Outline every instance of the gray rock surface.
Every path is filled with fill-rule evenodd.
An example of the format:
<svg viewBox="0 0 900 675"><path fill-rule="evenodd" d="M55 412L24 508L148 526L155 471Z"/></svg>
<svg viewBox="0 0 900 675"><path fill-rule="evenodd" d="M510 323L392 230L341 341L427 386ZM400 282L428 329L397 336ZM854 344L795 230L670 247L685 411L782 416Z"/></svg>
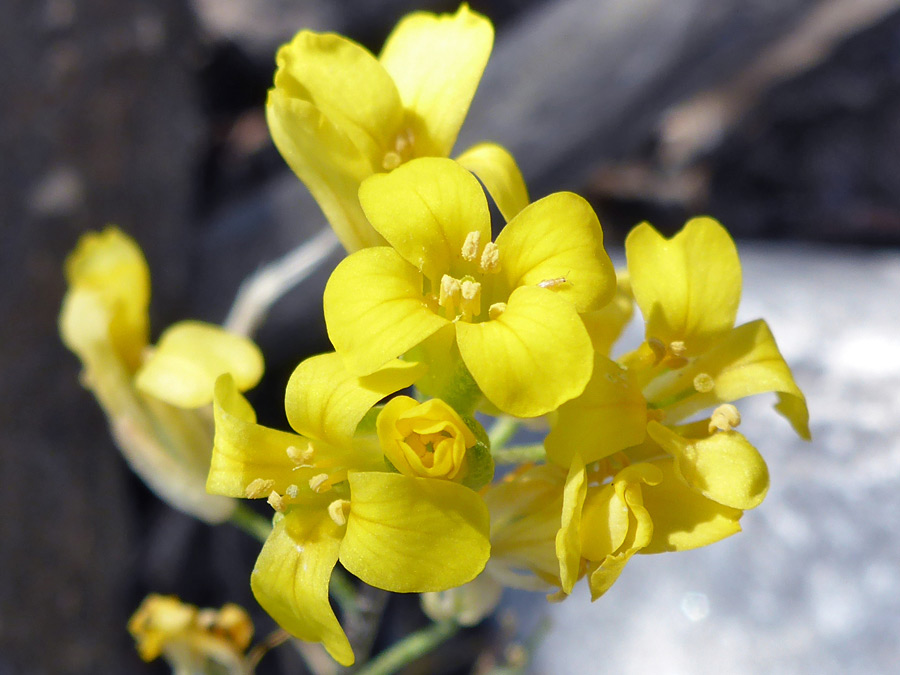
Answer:
<svg viewBox="0 0 900 675"><path fill-rule="evenodd" d="M900 659L900 442L900 315L896 310L900 289L900 253L740 244L744 273L744 295L739 321L765 317L809 402L813 441L804 444L770 408L775 396L761 396L739 404L744 421L740 428L768 459L772 483L766 502L742 518L743 532L713 546L689 552L634 557L612 590L592 605L584 588L560 605L546 605L539 596L516 596L517 611L538 609L552 618L552 628L536 654L533 673L571 675L597 672L758 675L777 673L858 674L895 672Z"/></svg>

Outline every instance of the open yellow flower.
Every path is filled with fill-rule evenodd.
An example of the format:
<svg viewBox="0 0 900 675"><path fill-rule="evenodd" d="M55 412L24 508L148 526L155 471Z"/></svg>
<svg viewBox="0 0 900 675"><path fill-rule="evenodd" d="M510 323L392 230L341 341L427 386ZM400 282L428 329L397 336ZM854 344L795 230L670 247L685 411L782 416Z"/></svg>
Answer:
<svg viewBox="0 0 900 675"><path fill-rule="evenodd" d="M778 393L777 410L787 418L800 436L809 439L807 404L764 321L759 320L733 327L740 296L741 270L734 243L722 226L708 217L691 220L682 231L667 241L646 223L637 227L625 241L630 283L646 324L646 343L615 362L597 353L593 374L581 397L561 405L556 423L545 441L549 459L567 468L576 452L587 464L643 442L648 420L663 420L671 426L703 410L712 409L752 395L770 392ZM605 429L605 434L591 433L591 429Z"/></svg>
<svg viewBox="0 0 900 675"><path fill-rule="evenodd" d="M326 325L332 342L350 370L364 375L432 338L446 344L430 351L429 366L434 369L460 358L485 397L500 410L520 417L540 416L581 393L589 378L593 361L590 337L579 315L605 304L615 290L614 273L604 248L599 220L585 200L571 193L555 193L528 206L509 222L493 243L487 201L475 176L448 159L424 158L411 161L389 174L371 177L361 186L360 199L371 224L392 246L374 247L354 253L340 263L327 283L324 298Z"/></svg>
<svg viewBox="0 0 900 675"><path fill-rule="evenodd" d="M306 641L321 642L338 663L352 665L355 656L329 604L328 585L336 561L368 584L394 592L441 591L470 581L482 570L489 556L488 513L481 498L471 489L451 479L452 468L433 478L413 472L394 473L388 469L382 449L389 439L356 433L361 420L379 400L413 383L424 369L418 364L396 361L366 376L357 378L346 370L338 354L330 353L308 359L299 365L289 381L286 394L287 417L296 434L274 430L256 424L254 411L236 389L230 376L224 376L216 383L216 438L208 485L210 492L236 497L266 497L277 512L274 529L261 551L250 582L259 604L289 633ZM454 428L451 435L461 435L467 443L463 429ZM441 424L432 432L439 435L448 428Z"/></svg>
<svg viewBox="0 0 900 675"><path fill-rule="evenodd" d="M336 34L320 34L305 30L278 51L274 88L270 90L266 111L271 135L283 157L312 193L347 251L385 244L368 223L356 197L361 182L371 175L392 170L412 158L429 156L446 157L450 154L494 44L492 23L463 4L454 16L417 12L406 17L395 27L378 58L357 43ZM524 182L512 156L497 144L482 143L464 152L458 159L482 179L507 219L528 203Z"/></svg>
<svg viewBox="0 0 900 675"><path fill-rule="evenodd" d="M175 673L247 675L249 666L244 656L254 633L253 625L247 613L238 605L228 603L219 609L203 609L181 602L177 597L151 594L144 601L129 621L128 628L134 639L141 658L148 662L162 656L170 663Z"/></svg>
<svg viewBox="0 0 900 675"><path fill-rule="evenodd" d="M217 326L191 321L180 322L165 330L155 348L148 345L150 284L149 270L137 243L112 226L101 233L86 233L66 262L66 274L69 285L60 316L60 333L65 344L78 355L83 365L82 383L93 392L107 416L117 444L128 463L155 493L173 506L209 522L225 521L234 509L234 501L207 494L204 487L212 448L212 422L202 409L212 401L214 381L221 373L231 373L242 390L252 388L263 373L263 359L257 347L247 339L230 334Z"/></svg>

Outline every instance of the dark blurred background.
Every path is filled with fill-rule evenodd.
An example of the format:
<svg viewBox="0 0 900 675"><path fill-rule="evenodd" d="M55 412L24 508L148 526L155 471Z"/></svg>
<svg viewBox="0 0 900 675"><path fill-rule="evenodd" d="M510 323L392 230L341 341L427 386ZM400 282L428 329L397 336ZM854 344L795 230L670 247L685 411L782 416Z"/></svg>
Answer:
<svg viewBox="0 0 900 675"><path fill-rule="evenodd" d="M139 663L124 625L147 591L174 593L202 606L232 600L254 607L247 581L258 546L227 526L209 529L159 503L127 469L111 442L99 407L77 383L79 364L59 343L55 322L64 289L62 262L82 232L115 222L140 242L152 267L154 337L168 323L188 316L221 322L243 277L326 225L312 200L286 167L268 138L262 107L273 74L275 49L301 27L345 33L377 52L393 24L411 8L454 11L456 2L390 0L3 0L0 11L0 494L0 674L165 672ZM498 30L495 49L456 149L487 138L504 144L516 155L534 199L564 188L586 195L598 210L609 243L620 243L630 227L645 219L672 233L692 214L709 212L740 238L827 243L836 252L846 247L897 247L900 239L900 0L473 0L472 6L492 18ZM327 348L319 298L327 271L281 302L259 335L269 371L254 400L267 424L285 424L280 401L289 372L304 355ZM445 669L465 672L464 655L490 639L489 628L465 634L467 649L443 654ZM288 654L266 658L270 672L299 667ZM403 628L401 617L378 638L387 643ZM261 634L273 627L257 612ZM439 672L433 662L417 672Z"/></svg>

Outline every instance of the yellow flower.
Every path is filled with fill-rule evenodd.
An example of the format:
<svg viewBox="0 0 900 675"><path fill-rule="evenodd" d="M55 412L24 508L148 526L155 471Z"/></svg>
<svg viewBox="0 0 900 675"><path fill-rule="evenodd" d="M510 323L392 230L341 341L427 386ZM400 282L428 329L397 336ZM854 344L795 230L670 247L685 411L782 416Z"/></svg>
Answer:
<svg viewBox="0 0 900 675"><path fill-rule="evenodd" d="M741 530L739 522L744 510L753 508L762 502L769 485L768 471L762 457L739 433L721 431L707 437L687 439L656 422L650 422L649 434L658 445L644 447L633 454L645 453L645 460L629 465L629 452L617 456L620 462L600 462L585 466L579 455L574 457L565 484L560 527L555 543L560 569L561 598L568 594L582 575L587 575L593 601L597 599L611 587L632 555L687 550L712 544Z"/></svg>
<svg viewBox="0 0 900 675"><path fill-rule="evenodd" d="M614 291L614 272L603 247L601 226L589 204L572 193L557 193L535 202L519 213L492 243L488 203L476 178L451 159L422 158L408 163L389 174L370 177L362 186L359 198L372 225L391 245L358 251L340 263L327 283L323 304L330 339L351 370L364 375L421 344L432 347L426 360L433 371L460 359L485 397L500 410L522 417L540 416L581 393L590 376L592 364L591 340L579 315L605 304Z"/></svg>
<svg viewBox="0 0 900 675"><path fill-rule="evenodd" d="M406 17L395 27L378 59L358 44L342 36L302 31L278 52L274 87L268 95L267 118L272 136L283 157L313 194L345 248L350 252L385 242L368 224L356 196L360 185L367 176L391 170L412 158L429 156L446 157L450 154L491 51L494 31L489 21L463 4L454 16L417 12ZM512 156L497 144L483 143L465 152L457 159L481 178L508 219L529 202L524 182Z"/></svg>
<svg viewBox="0 0 900 675"><path fill-rule="evenodd" d="M177 673L219 673L224 671L233 675L246 675L249 671L244 656L253 635L253 624L245 611L236 604L226 604L220 609L199 609L195 606L183 603L177 597L151 594L144 601L129 621L128 629L136 641L139 654L144 661L152 661L162 655Z"/></svg>
<svg viewBox="0 0 900 675"><path fill-rule="evenodd" d="M285 629L298 638L321 643L341 665L353 664L354 654L329 604L328 589L331 573L337 561L368 584L394 592L441 591L470 581L482 570L489 556L488 511L475 491L444 477L436 478L388 472L379 440L358 430L361 421L379 400L413 383L424 369L418 364L396 361L362 378L349 373L336 353L309 358L298 366L287 385L286 402L287 417L296 434L258 426L251 406L237 391L230 376L222 376L217 383L215 404L216 438L208 485L210 492L237 497L266 497L277 512L274 529L260 553L250 583L260 605ZM454 430L466 439L460 427Z"/></svg>
<svg viewBox="0 0 900 675"><path fill-rule="evenodd" d="M777 392L780 401L775 408L787 418L801 437L809 439L808 414L805 400L780 352L768 327L762 319L733 327L740 294L741 270L734 243L722 226L708 217L691 220L679 234L667 241L646 223L637 227L625 241L630 283L646 324L646 342L616 363L597 353L591 380L580 397L560 406L557 422L545 441L549 459L567 468L576 452L587 464L643 442L648 420L663 420L670 426L696 413L760 393ZM592 433L591 429L605 429L605 434Z"/></svg>
<svg viewBox="0 0 900 675"><path fill-rule="evenodd" d="M66 274L69 285L60 316L60 332L65 345L78 355L83 365L82 383L93 392L107 416L114 437L127 462L152 490L173 506L209 522L221 522L229 517L235 502L207 494L204 488L212 444L212 423L202 408L211 402L216 376L230 371L243 390L255 385L263 373L263 359L255 344L215 326L189 321L176 324L165 331L155 349L148 346L149 269L137 244L117 229L108 227L104 232L85 234L66 262Z"/></svg>
<svg viewBox="0 0 900 675"><path fill-rule="evenodd" d="M439 399L431 399L421 404L409 397L397 396L388 402L378 416L376 426L382 449L386 458L403 475L430 478L440 478L461 482L470 477L469 454L476 447L478 440L473 432L454 409ZM489 459L489 453L485 447L485 456ZM489 482L491 476L487 477L482 483Z"/></svg>
<svg viewBox="0 0 900 675"><path fill-rule="evenodd" d="M555 550L555 540L560 529L563 503L563 493L567 477L565 469L549 465L523 465L486 489L484 498L491 515L491 557L484 574L505 586L527 590L549 592L561 587L559 565Z"/></svg>

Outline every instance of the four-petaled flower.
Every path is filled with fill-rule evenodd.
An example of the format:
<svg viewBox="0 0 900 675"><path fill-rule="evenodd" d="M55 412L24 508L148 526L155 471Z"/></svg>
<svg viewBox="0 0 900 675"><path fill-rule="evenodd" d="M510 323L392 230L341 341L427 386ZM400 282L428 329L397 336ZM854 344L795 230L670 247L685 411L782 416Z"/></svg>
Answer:
<svg viewBox="0 0 900 675"><path fill-rule="evenodd" d="M491 241L490 217L484 192L474 176L452 160L425 158L412 161L389 174L370 177L360 189L360 200L371 224L391 245L366 249L350 255L336 267L324 291L324 310L329 337L351 371L364 375L424 343L431 369L459 357L488 401L504 412L527 418L544 414L581 393L590 376L593 361L591 340L579 314L606 304L616 287L612 265L604 250L601 227L588 202L571 193L555 193L528 206L507 224L495 241Z"/></svg>
<svg viewBox="0 0 900 675"><path fill-rule="evenodd" d="M289 633L306 641L320 642L339 663L350 666L354 660L352 649L332 610L327 596L332 570L338 560L349 571L372 586L395 592L438 591L461 585L479 575L489 557L488 512L481 498L471 489L453 480L460 473L427 477L399 466L401 474L389 470L383 449L388 439L356 431L365 415L381 399L413 383L423 370L421 365L396 361L361 379L346 371L339 356L333 353L308 358L296 368L286 388L287 417L297 435L257 425L252 406L239 394L230 376L222 376L215 385L215 444L207 487L210 492L236 497L266 498L277 512L274 529L263 547L251 577L251 587L261 606ZM448 427L439 424L433 433L440 435ZM453 428L451 435L466 435L465 430Z"/></svg>
<svg viewBox="0 0 900 675"><path fill-rule="evenodd" d="M455 15L436 15L420 11L406 17L395 27L378 59L363 47L343 36L302 31L278 51L274 88L270 90L266 111L271 134L283 157L312 193L347 251L385 244L381 236L369 225L356 197L361 182L373 174L391 171L414 157L449 157L493 46L493 27L489 21L463 4ZM490 192L507 219L528 203L524 181L512 156L498 144L481 142L456 159L478 175Z"/></svg>

